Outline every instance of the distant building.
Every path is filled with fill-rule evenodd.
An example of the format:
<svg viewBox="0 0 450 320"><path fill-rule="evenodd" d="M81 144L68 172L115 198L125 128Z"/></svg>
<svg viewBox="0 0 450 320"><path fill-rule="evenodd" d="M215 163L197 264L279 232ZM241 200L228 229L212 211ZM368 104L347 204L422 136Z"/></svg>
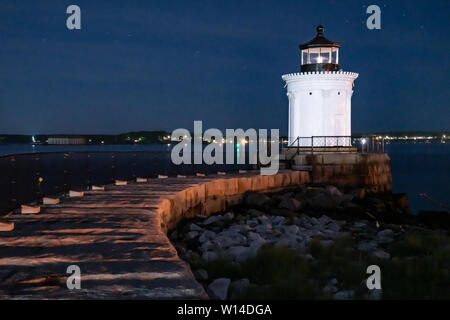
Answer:
<svg viewBox="0 0 450 320"><path fill-rule="evenodd" d="M81 145L86 144L86 139L84 138L80 138L60 137L52 137L47 139L47 144L58 145Z"/></svg>

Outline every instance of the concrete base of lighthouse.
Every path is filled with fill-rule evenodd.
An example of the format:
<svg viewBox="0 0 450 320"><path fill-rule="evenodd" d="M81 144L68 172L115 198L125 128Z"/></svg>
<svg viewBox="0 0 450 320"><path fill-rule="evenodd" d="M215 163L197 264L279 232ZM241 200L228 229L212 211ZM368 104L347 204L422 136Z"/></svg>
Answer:
<svg viewBox="0 0 450 320"><path fill-rule="evenodd" d="M367 191L372 193L385 192L392 192L391 160L387 153L362 153L358 152L353 148L336 152L322 152L316 149L314 153L304 151L294 152L293 148L283 150L281 158L288 160L291 169L310 172L311 183L329 183L343 187L364 187Z"/></svg>

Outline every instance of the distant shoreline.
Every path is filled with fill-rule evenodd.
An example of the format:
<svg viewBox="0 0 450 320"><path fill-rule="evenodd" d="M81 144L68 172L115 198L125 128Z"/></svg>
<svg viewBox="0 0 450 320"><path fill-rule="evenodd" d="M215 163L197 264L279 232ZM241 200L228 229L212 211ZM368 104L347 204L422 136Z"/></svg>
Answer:
<svg viewBox="0 0 450 320"><path fill-rule="evenodd" d="M22 144L53 145L58 144L73 145L101 145L106 144L110 145L125 144L165 144L171 141L171 133L163 130L157 131L139 131L116 134L39 134L35 135L13 134L0 134L0 144ZM450 139L450 131L403 131L399 132L379 132L360 134L353 134L354 137L373 136L383 138L387 141L422 142L444 142ZM287 137L281 136L281 140L287 140Z"/></svg>

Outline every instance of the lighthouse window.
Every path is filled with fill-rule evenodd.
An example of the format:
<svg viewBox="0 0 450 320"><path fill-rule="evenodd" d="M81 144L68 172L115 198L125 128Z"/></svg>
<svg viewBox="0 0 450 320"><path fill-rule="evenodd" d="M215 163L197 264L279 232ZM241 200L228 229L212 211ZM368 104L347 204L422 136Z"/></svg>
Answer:
<svg viewBox="0 0 450 320"><path fill-rule="evenodd" d="M308 54L306 50L303 50L302 53L302 65L304 64L308 64Z"/></svg>
<svg viewBox="0 0 450 320"><path fill-rule="evenodd" d="M338 48L332 48L331 57L331 63L336 64L338 64Z"/></svg>
<svg viewBox="0 0 450 320"><path fill-rule="evenodd" d="M326 52L321 52L318 60L319 63L329 63L330 61L330 52L328 51Z"/></svg>
<svg viewBox="0 0 450 320"><path fill-rule="evenodd" d="M319 53L315 53L313 52L309 54L309 60L311 64L313 64L318 63Z"/></svg>

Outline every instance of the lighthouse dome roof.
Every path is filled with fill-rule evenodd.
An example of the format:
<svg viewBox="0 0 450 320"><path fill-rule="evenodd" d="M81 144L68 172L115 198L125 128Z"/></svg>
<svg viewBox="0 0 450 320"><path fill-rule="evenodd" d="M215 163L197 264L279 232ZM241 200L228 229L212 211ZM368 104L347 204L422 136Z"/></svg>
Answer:
<svg viewBox="0 0 450 320"><path fill-rule="evenodd" d="M324 37L324 27L320 25L318 25L316 31L317 29L317 34L315 38L308 42L299 46L301 50L310 48L325 47L335 47L339 48L340 46L339 42L334 42Z"/></svg>

